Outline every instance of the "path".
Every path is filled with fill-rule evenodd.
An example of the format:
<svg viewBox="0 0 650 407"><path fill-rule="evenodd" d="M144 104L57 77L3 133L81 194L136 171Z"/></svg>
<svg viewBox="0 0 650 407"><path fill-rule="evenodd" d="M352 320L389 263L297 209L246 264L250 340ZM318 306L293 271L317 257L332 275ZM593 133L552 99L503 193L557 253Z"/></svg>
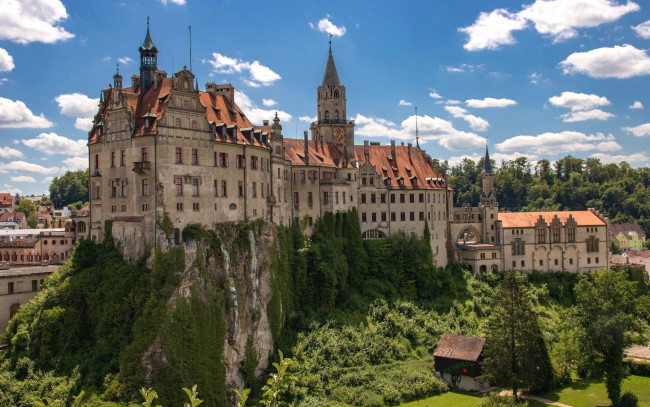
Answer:
<svg viewBox="0 0 650 407"><path fill-rule="evenodd" d="M520 397L524 399L528 399L536 401L550 405L560 407L572 407L572 406L539 397L531 395L528 395L520 394ZM499 395L504 396L512 396L512 393L513 394L511 390L505 390L501 392L500 391Z"/></svg>
<svg viewBox="0 0 650 407"><path fill-rule="evenodd" d="M642 346L633 346L625 350L625 354L630 358L647 362L650 361L650 348L647 344Z"/></svg>

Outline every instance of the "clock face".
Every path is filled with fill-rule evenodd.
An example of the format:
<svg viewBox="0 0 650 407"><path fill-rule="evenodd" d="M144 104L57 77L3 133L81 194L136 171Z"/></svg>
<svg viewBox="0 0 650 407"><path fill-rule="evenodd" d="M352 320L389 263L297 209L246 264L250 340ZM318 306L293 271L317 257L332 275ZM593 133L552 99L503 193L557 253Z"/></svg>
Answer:
<svg viewBox="0 0 650 407"><path fill-rule="evenodd" d="M343 138L343 134L341 130L336 130L334 134L335 138L337 142L341 142Z"/></svg>

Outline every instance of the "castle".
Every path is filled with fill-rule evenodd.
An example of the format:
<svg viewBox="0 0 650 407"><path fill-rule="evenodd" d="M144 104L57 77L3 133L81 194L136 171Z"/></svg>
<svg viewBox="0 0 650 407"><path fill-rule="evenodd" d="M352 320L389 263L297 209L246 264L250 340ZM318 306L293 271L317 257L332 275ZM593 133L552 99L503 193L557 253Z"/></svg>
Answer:
<svg viewBox="0 0 650 407"><path fill-rule="evenodd" d="M209 227L221 222L261 219L274 224L287 226L303 220L308 233L313 221L325 213L358 208L363 239L382 238L399 231L411 235L422 235L426 221L430 230L432 250L438 264L443 266L452 261L464 261L475 271L500 270L513 267L522 269L587 271L607 266L607 220L593 211L527 213L499 213L494 187L494 177L487 149L482 173L483 191L479 207L453 207L453 191L431 165L431 158L416 144L384 145L366 141L362 146L354 143L354 121L347 118L345 87L340 81L330 46L322 83L317 90L317 119L301 139L284 138L277 113L271 124L254 125L236 104L234 86L227 84L206 83L204 91L199 90L195 76L185 67L170 77L157 66L157 50L147 25L146 37L140 48L140 74L132 76L130 87L123 87L123 78L118 71L113 78L113 85L104 89L88 140L90 180L89 236L101 242L105 220L111 220L113 237L122 242L127 257L135 258L154 246L157 238L157 220L167 213L173 225L174 244L181 244L181 232L186 225L196 223Z"/></svg>

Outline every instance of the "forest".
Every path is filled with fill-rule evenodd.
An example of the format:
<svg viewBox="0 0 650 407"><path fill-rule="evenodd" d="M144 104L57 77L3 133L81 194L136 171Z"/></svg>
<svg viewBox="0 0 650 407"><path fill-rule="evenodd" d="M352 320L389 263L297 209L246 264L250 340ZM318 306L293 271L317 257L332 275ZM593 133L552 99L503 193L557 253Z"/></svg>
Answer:
<svg viewBox="0 0 650 407"><path fill-rule="evenodd" d="M647 235L650 235L650 168L646 167L634 168L625 162L604 164L597 158L580 159L569 155L552 163L545 158L533 163L523 157L499 163L492 160L495 177L495 188L500 210L505 211L585 210L589 208L595 208L610 218L610 223L638 223ZM483 157L476 162L465 158L461 164L450 168L446 162L436 163L441 172L449 176L449 185L454 189L455 205L467 204L478 205L480 198Z"/></svg>

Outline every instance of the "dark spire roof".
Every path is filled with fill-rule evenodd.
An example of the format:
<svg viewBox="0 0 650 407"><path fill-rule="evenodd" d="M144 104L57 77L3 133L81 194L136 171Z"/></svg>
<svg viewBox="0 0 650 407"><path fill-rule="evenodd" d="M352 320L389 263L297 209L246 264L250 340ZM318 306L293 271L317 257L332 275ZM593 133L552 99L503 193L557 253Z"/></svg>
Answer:
<svg viewBox="0 0 650 407"><path fill-rule="evenodd" d="M152 51L157 52L157 48L156 48L154 43L151 38L149 28L149 16L147 19L147 31L145 39L142 45L139 49L140 52L145 51Z"/></svg>
<svg viewBox="0 0 650 407"><path fill-rule="evenodd" d="M330 45L329 54L325 71L323 80L322 85L340 85L340 83L336 68L332 54L331 47L331 42Z"/></svg>
<svg viewBox="0 0 650 407"><path fill-rule="evenodd" d="M482 172L485 173L491 173L493 172L491 163L488 151L487 143L486 145L486 150L483 164L483 168Z"/></svg>

